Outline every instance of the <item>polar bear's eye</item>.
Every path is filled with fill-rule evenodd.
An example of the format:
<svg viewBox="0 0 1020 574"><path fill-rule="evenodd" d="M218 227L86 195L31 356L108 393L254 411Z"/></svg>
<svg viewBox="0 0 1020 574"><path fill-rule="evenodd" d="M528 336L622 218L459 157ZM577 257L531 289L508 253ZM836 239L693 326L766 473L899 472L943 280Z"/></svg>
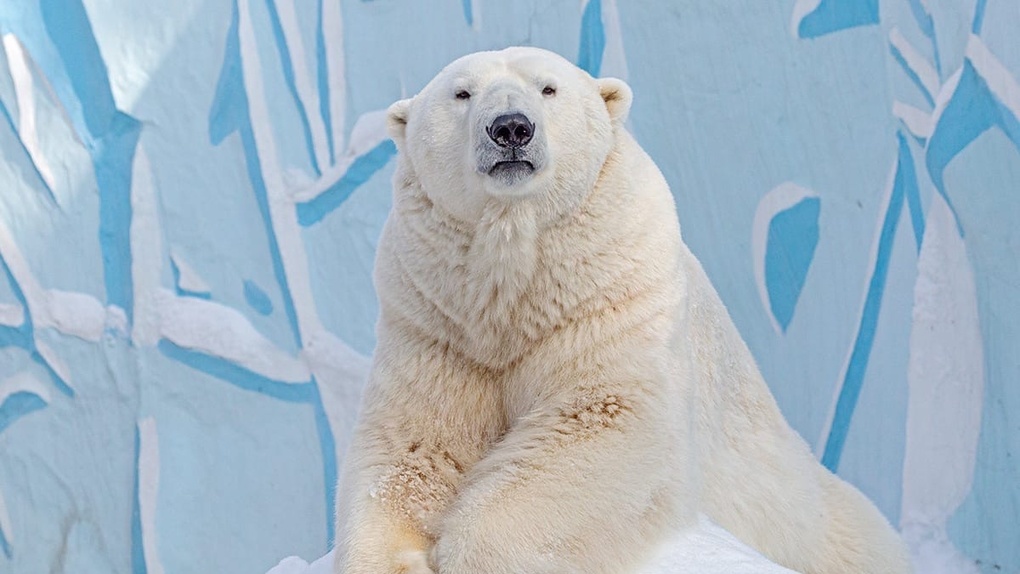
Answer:
<svg viewBox="0 0 1020 574"><path fill-rule="evenodd" d="M470 98L470 93L465 90L461 90L456 92L455 97L458 99L462 100L466 100Z"/></svg>
<svg viewBox="0 0 1020 574"><path fill-rule="evenodd" d="M544 86L546 87L542 90L542 94L546 96L552 96L556 94L556 89L551 86Z"/></svg>

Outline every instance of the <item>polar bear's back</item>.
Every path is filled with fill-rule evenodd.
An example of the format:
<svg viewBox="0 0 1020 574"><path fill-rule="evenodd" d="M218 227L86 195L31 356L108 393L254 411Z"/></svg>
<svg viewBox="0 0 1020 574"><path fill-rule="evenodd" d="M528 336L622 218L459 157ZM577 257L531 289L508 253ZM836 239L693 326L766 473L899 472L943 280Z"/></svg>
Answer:
<svg viewBox="0 0 1020 574"><path fill-rule="evenodd" d="M690 375L696 382L698 431L695 439L700 457L700 507L709 517L773 561L802 572L910 572L910 563L901 540L884 517L862 493L820 466L804 440L788 425L763 379L750 352L696 257L683 245L687 287L686 349L681 354L690 356Z"/></svg>

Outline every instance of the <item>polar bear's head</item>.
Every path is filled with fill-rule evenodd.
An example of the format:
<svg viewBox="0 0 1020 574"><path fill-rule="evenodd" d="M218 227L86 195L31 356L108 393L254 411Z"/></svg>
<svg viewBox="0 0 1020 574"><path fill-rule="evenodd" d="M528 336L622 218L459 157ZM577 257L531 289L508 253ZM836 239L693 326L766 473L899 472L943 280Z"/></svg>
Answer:
<svg viewBox="0 0 1020 574"><path fill-rule="evenodd" d="M593 187L614 141L616 129L625 121L631 103L631 91L623 81L611 78L595 79L555 53L535 48L511 48L497 52L481 52L465 56L448 65L415 97L397 102L388 109L388 129L400 152L403 167L436 203L454 216L466 220L477 218L487 203L517 201L528 198L548 211L562 212L576 206ZM558 213L545 213L545 217L555 217Z"/></svg>

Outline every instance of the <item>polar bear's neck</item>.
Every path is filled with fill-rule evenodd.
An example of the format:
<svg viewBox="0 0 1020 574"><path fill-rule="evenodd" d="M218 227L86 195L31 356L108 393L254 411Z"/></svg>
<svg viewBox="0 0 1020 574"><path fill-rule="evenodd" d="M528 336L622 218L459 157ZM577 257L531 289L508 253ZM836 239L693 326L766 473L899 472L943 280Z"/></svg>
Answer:
<svg viewBox="0 0 1020 574"><path fill-rule="evenodd" d="M474 233L467 256L469 297L466 302L474 308L469 311L481 316L488 314L494 321L507 322L514 306L530 284L536 268L537 254L538 226L532 204L522 202L506 203L501 201L488 203Z"/></svg>
<svg viewBox="0 0 1020 574"><path fill-rule="evenodd" d="M391 309L405 321L410 321L424 336L435 337L476 361L493 368L509 365L561 318L536 309L536 301L554 298L537 285L548 283L537 278L544 274L541 251L543 233L534 205L524 201L489 201L476 223L458 220L430 200L424 191L411 186L397 196L392 218L380 246L377 274L380 301L384 309Z"/></svg>

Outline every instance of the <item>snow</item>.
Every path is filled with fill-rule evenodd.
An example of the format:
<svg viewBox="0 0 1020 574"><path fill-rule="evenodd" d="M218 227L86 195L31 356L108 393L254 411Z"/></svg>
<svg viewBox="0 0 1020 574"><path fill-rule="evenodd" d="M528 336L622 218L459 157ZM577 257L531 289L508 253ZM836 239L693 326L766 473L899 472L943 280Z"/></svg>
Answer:
<svg viewBox="0 0 1020 574"><path fill-rule="evenodd" d="M702 516L696 526L677 534L673 540L659 551L658 555L638 572L642 574L787 574L794 572L769 561L739 541L726 531ZM300 558L293 556L285 558L265 574L332 574L333 551L309 564Z"/></svg>
<svg viewBox="0 0 1020 574"><path fill-rule="evenodd" d="M310 564L294 555L283 559L279 564L270 570L267 574L333 574L331 568L334 554L332 551Z"/></svg>
<svg viewBox="0 0 1020 574"><path fill-rule="evenodd" d="M44 291L49 310L47 322L36 321L41 327L52 326L62 333L73 336L89 342L98 342L101 338L105 328L106 320L106 309L100 301L88 294L51 289Z"/></svg>
<svg viewBox="0 0 1020 574"><path fill-rule="evenodd" d="M3 34L2 45L7 55L10 74L14 84L18 113L18 131L22 142L42 178L51 191L54 187L55 181L52 169L43 153L36 127L36 113L34 92L35 88L30 58L17 38L12 34Z"/></svg>
<svg viewBox="0 0 1020 574"><path fill-rule="evenodd" d="M948 535L949 522L972 490L976 466L984 399L984 356L975 279L964 240L959 234L951 209L941 195L932 196L918 262L918 274L915 287L908 376L909 397L903 470L903 488L900 526L919 572L977 573L980 569L955 547Z"/></svg>
<svg viewBox="0 0 1020 574"><path fill-rule="evenodd" d="M16 327L21 325L24 320L24 313L22 308L18 305L0 303L0 326Z"/></svg>
<svg viewBox="0 0 1020 574"><path fill-rule="evenodd" d="M211 290L207 282L190 266L179 252L172 250L170 256L179 273L177 284L180 289L194 293L209 293ZM136 166L146 157L141 153L137 153Z"/></svg>
<svg viewBox="0 0 1020 574"><path fill-rule="evenodd" d="M26 392L34 394L47 403L51 401L49 390L46 384L40 380L31 371L24 370L4 379L0 379L0 406L4 403L10 395L20 392ZM2 501L0 501L0 517L2 517ZM3 528L1 523L0 528Z"/></svg>
<svg viewBox="0 0 1020 574"><path fill-rule="evenodd" d="M931 122L931 115L927 112L899 101L894 101L892 111L894 116L900 119L911 133L916 137L926 139L930 137L933 130L933 126Z"/></svg>
<svg viewBox="0 0 1020 574"><path fill-rule="evenodd" d="M167 290L162 290L163 296L160 302L160 332L167 339L182 347L194 349L206 354L224 358L253 372L271 379L289 383L300 383L308 381L312 375L304 363L276 346L260 333L242 313L231 307L198 298L176 297Z"/></svg>
<svg viewBox="0 0 1020 574"><path fill-rule="evenodd" d="M156 418L149 416L137 422L139 446L138 467L138 498L142 540L146 574L165 574L159 555L156 525L157 506L160 468L158 432Z"/></svg>
<svg viewBox="0 0 1020 574"><path fill-rule="evenodd" d="M979 36L971 35L966 47L966 56L988 87L990 91L1014 117L1020 118L1020 84L1013 77L1008 68L992 53Z"/></svg>

